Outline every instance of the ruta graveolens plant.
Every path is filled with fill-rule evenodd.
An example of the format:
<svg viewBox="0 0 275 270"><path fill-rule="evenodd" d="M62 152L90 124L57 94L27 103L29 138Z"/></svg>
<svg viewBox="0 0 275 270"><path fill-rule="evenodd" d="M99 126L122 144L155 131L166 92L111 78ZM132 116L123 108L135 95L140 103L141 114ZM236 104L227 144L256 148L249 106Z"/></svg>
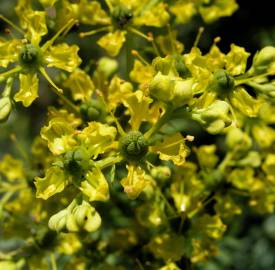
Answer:
<svg viewBox="0 0 275 270"><path fill-rule="evenodd" d="M275 84L272 79L275 71L275 48L270 46L262 48L254 56L238 45L232 44L228 52L222 52L218 45L220 38L215 39L207 53L202 53L198 46L201 29L192 48L188 52L177 38L176 28L183 27L194 15L199 16L207 23L232 14L238 6L234 0L195 1L133 0L79 1L61 0L18 0L14 9L18 16L20 27L4 15L0 16L7 29L0 39L0 80L2 89L0 103L0 122L11 122L18 113L13 110L21 105L29 107L34 103L43 107L43 98L56 94L58 99L47 105L48 114L39 134L34 138L29 151L24 151L13 134L13 142L21 152L22 158L6 153L0 160L0 214L2 239L13 243L9 249L0 252L0 269L159 269L163 270L194 269L197 263L205 261L218 253L218 242L235 219L247 206L260 214L273 213L275 201ZM201 134L211 137L212 144L200 143ZM93 48L92 59L87 59L85 47ZM139 49L137 44L142 44L149 52ZM101 46L102 57L96 57ZM123 65L123 58L127 59L127 65ZM217 143L217 138L223 141L222 145Z"/></svg>

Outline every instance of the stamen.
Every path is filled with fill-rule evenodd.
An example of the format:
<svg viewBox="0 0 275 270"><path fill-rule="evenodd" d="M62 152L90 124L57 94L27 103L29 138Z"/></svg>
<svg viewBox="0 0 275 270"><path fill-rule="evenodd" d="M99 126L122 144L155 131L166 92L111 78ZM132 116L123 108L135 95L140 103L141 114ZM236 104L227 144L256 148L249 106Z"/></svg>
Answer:
<svg viewBox="0 0 275 270"><path fill-rule="evenodd" d="M195 39L193 47L197 47L200 40L203 32L204 32L204 27L200 27L197 34L196 39Z"/></svg>
<svg viewBox="0 0 275 270"><path fill-rule="evenodd" d="M0 19L2 19L4 21L17 31L21 34L24 35L24 31L17 26L11 21L5 17L1 14L0 15Z"/></svg>
<svg viewBox="0 0 275 270"><path fill-rule="evenodd" d="M140 37L144 38L145 39L150 42L151 42L151 38L144 34L138 30L132 27L129 27L128 30L133 33Z"/></svg>
<svg viewBox="0 0 275 270"><path fill-rule="evenodd" d="M51 89L53 90L55 94L57 94L60 99L64 102L71 111L77 115L80 115L80 113L77 107L61 93L63 93L63 90L58 87L52 80L47 73L44 67L40 67L39 69L41 73L49 83L52 87Z"/></svg>
<svg viewBox="0 0 275 270"><path fill-rule="evenodd" d="M106 27L102 27L98 29L93 30L86 32L82 32L79 34L80 38L85 38L83 37L90 36L96 34L100 32L109 31L111 27L109 26L104 26Z"/></svg>
<svg viewBox="0 0 275 270"><path fill-rule="evenodd" d="M138 51L134 50L132 50L131 53L132 55L137 57L142 63L148 66L150 65L139 53Z"/></svg>
<svg viewBox="0 0 275 270"><path fill-rule="evenodd" d="M76 20L72 19L70 20L62 27L61 28L52 38L43 45L41 49L44 51L46 51L55 41L63 32L68 31L71 29L76 22Z"/></svg>

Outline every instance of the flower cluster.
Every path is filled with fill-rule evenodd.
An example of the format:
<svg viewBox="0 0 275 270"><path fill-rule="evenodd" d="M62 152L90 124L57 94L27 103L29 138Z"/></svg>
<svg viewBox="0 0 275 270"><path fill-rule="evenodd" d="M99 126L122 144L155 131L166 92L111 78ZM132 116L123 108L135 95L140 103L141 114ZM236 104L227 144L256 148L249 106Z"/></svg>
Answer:
<svg viewBox="0 0 275 270"><path fill-rule="evenodd" d="M61 103L48 106L48 114L39 134L33 141L30 153L21 160L7 154L0 160L0 218L5 239L21 239L12 250L0 255L0 269L49 269L49 263L54 270L57 264L66 265L67 269L134 269L137 265L142 269L156 269L167 270L186 269L218 253L217 244L236 215L241 215L247 205L259 214L273 213L275 204L275 84L271 77L275 74L275 47L267 46L252 56L242 47L232 44L228 53L222 52L218 46L219 39L215 39L207 53L201 53L197 39L190 51L186 51L170 26L187 23L195 14L200 14L205 22L210 23L221 17L230 15L238 8L235 1L214 0L142 1L132 0L80 1L60 0L19 0L15 9L19 17L20 28L1 14L0 18L18 32L8 38L0 38L0 82L3 86L0 102L0 122L7 122L15 101L28 107L38 98L39 76L44 77L50 85L44 89L55 92ZM80 45L71 44L65 38L75 31L82 37L107 32L96 42L112 57L117 57L126 41L125 59L136 58L132 65L127 65L126 76L122 76L119 61L105 56L100 58L94 68L83 65L78 53ZM134 47L132 34L144 40L154 56L147 61ZM206 134L214 139L212 144L200 143L201 138ZM156 28L163 29L162 34L145 33ZM75 27L94 27L89 31L75 30ZM48 74L52 67L56 68L53 80ZM222 139L223 145L215 143ZM89 43L91 38L83 40ZM14 93L17 85L20 89Z"/></svg>

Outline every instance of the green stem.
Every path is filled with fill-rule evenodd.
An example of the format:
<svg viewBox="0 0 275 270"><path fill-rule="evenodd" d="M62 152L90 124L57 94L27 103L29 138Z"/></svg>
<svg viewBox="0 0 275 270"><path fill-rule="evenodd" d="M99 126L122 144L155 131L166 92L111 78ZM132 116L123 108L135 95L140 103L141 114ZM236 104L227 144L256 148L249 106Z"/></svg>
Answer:
<svg viewBox="0 0 275 270"><path fill-rule="evenodd" d="M68 99L62 94L63 90L58 87L52 80L47 73L45 69L46 68L40 67L40 69L39 69L42 74L50 84L52 87L50 89L64 102L65 106L69 109L74 113L77 115L80 115L80 113L77 107Z"/></svg>
<svg viewBox="0 0 275 270"><path fill-rule="evenodd" d="M51 253L50 256L51 262L52 270L58 270L56 262L54 253Z"/></svg>
<svg viewBox="0 0 275 270"><path fill-rule="evenodd" d="M261 74L246 78L242 79L241 79L236 78L235 81L236 79L235 84L237 86L243 84L252 80L253 80L263 77L271 75L274 75L274 71L270 71L272 72L269 72Z"/></svg>

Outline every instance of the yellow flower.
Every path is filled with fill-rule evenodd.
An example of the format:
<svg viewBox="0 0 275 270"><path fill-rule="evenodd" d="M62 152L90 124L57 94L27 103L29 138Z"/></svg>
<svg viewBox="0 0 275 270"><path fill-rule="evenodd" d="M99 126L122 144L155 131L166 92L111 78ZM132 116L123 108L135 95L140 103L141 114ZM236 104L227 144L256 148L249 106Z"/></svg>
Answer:
<svg viewBox="0 0 275 270"><path fill-rule="evenodd" d="M53 67L71 72L81 63L81 59L78 57L77 53L79 49L76 45L59 44L55 46L53 44L60 34L69 29L73 26L74 21L69 21L49 40L42 45L40 45L41 40L48 32L46 24L46 13L43 11L33 11L31 8L23 7L21 8L25 11L20 14L21 25L23 29L15 28L25 37L22 39L15 39L11 41L6 41L0 40L0 56L5 56L0 58L0 67L7 68L9 64L14 63L15 67L5 72L0 74L0 81L19 74L20 87L18 92L14 95L14 100L18 102L22 102L25 107L29 107L38 96L38 74L41 73L55 89L58 93L63 91L55 85L55 84L47 74L46 67Z"/></svg>
<svg viewBox="0 0 275 270"><path fill-rule="evenodd" d="M112 0L107 2L108 4L109 13L108 17L102 16L105 20L104 21L105 26L101 28L80 34L81 38L82 37L106 31L109 32L100 38L97 43L108 52L109 55L114 56L118 55L126 39L126 35L128 31L144 38L150 41L150 38L142 33L137 28L141 26L162 27L168 23L170 17L168 12L166 10L166 6L163 2L159 3L150 4L146 1L141 2L136 0L132 1L118 0ZM92 22L91 20L86 22L78 15L80 18L80 22L91 24L99 24L96 20ZM78 11L80 13L82 0L78 5ZM100 7L100 12L104 13ZM94 10L92 14L97 14ZM98 4L95 0L94 5Z"/></svg>

